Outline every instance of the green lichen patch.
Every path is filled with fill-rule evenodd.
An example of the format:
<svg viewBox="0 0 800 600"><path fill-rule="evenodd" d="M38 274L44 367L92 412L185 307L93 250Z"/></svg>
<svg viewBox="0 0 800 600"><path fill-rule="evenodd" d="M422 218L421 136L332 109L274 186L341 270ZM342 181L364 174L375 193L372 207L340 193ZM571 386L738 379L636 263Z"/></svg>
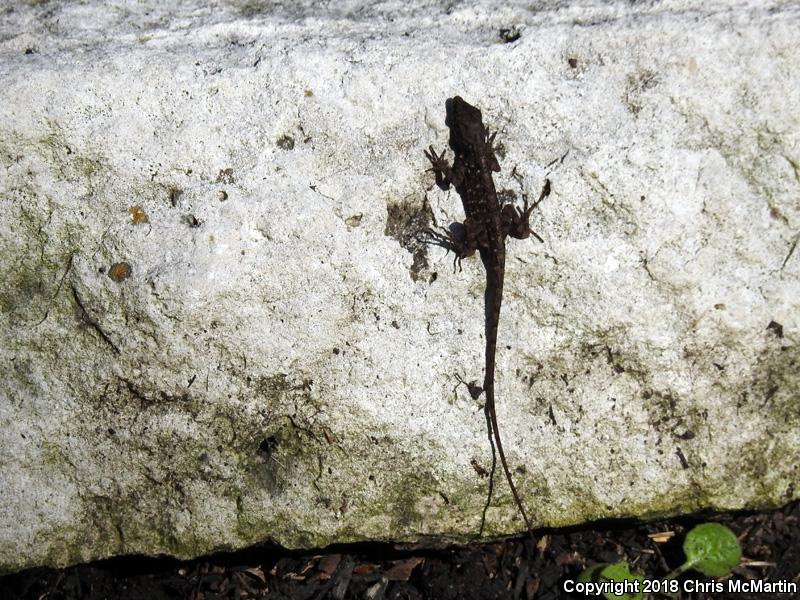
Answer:
<svg viewBox="0 0 800 600"><path fill-rule="evenodd" d="M57 308L64 299L59 297L63 292L77 247L78 235L73 235L74 229L65 224L58 225L50 223L51 217L47 212L35 212L31 207L23 208L23 203L28 198L22 198L19 205L11 208L6 212L16 212L14 229L19 237L15 239L13 244L0 241L0 275L4 282L0 295L0 313L4 314L11 326L40 323L49 316L50 311Z"/></svg>
<svg viewBox="0 0 800 600"><path fill-rule="evenodd" d="M91 447L75 446L61 441L52 443L50 469L67 473L82 488L95 490L82 496L78 522L92 533L82 536L68 528L50 534L60 540L47 559L53 565L123 553L169 554L186 558L215 550L238 547L270 538L293 547L322 546L350 536L358 538L414 539L450 521L454 536L463 531L465 513L449 505L447 495L469 497L474 491L452 492L459 484L453 480L441 482L432 470L422 471L409 459L402 470L383 453L374 451L375 440L388 440L386 432L366 437L328 422L316 421L301 409L311 394L302 377L280 374L253 380L261 396L250 399L266 405L270 415L255 417L251 407L232 399L224 403L195 392L180 394L159 389L144 380L109 380L93 403L92 414L75 414L71 420L72 435L94 438ZM108 465L109 472L97 472L92 465ZM352 463L353 455L367 459L367 468L362 462ZM114 465L125 465L123 474Z"/></svg>
<svg viewBox="0 0 800 600"><path fill-rule="evenodd" d="M58 180L80 185L84 187L87 192L91 192L108 171L107 161L99 151L70 141L65 133L57 122L51 121L49 125L50 132L36 140L34 150L39 152L48 162Z"/></svg>

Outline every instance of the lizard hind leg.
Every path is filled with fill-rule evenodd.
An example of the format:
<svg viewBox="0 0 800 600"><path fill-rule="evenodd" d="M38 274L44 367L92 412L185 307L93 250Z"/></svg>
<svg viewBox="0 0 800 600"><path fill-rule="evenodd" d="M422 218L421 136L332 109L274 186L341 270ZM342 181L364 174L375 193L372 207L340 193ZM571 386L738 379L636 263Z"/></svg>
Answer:
<svg viewBox="0 0 800 600"><path fill-rule="evenodd" d="M518 207L514 205L508 204L503 207L501 214L501 221L504 234L517 239L526 239L532 235L539 241L543 242L542 238L534 231L530 227L527 215L529 215L529 207L526 206L524 211L520 211Z"/></svg>
<svg viewBox="0 0 800 600"><path fill-rule="evenodd" d="M434 244L442 247L448 251L453 251L454 255L454 259L453 264L455 273L456 267L460 271L462 270L461 261L475 253L475 249L474 245L471 246L469 241L470 237L464 225L460 223L453 223L448 229L441 227L437 229L429 227L424 230L427 236L426 243Z"/></svg>
<svg viewBox="0 0 800 600"><path fill-rule="evenodd" d="M529 220L532 211L550 194L551 190L550 180L546 179L543 188L537 201L529 205L527 195L523 196L524 200L524 204L522 212L516 205L507 204L503 208L501 214L501 221L504 234L519 239L526 239L532 235L540 242L544 240L530 227Z"/></svg>

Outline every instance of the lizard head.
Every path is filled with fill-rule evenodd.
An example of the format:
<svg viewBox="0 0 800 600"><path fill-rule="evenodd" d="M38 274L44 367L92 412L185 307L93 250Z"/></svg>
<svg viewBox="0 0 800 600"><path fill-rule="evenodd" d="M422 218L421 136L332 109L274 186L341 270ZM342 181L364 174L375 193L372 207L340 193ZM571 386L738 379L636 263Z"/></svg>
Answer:
<svg viewBox="0 0 800 600"><path fill-rule="evenodd" d="M469 153L471 149L476 150L486 143L487 135L482 119L482 114L479 109L469 104L459 96L446 100L446 125L450 128L449 146L454 152L462 154Z"/></svg>

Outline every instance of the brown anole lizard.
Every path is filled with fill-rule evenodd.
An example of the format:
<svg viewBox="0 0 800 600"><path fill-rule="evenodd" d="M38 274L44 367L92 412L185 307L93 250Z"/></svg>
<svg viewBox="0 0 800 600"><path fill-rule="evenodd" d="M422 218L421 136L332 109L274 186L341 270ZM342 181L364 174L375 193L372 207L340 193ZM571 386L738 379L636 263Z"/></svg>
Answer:
<svg viewBox="0 0 800 600"><path fill-rule="evenodd" d="M547 179L539 199L529 206L525 196L523 210L512 204L501 205L494 185L492 173L501 171L492 145L496 134L489 135L483 123L481 111L457 96L446 101L446 124L450 130L449 145L455 156L451 167L444 157L444 151L438 155L431 145L425 155L430 160L437 184L444 191L452 185L461 198L465 214L463 232L455 233L452 227L445 235L430 232L435 238L454 251L457 261L470 256L478 251L486 272L485 300L485 372L483 388L487 397L484 408L492 454L492 463L487 500L482 516L480 532L482 534L487 509L491 500L496 463L495 446L514 499L526 525L529 535L533 537L531 524L517 490L507 463L498 428L494 389L497 337L503 290L505 267L505 241L508 236L523 240L532 235L542 241L529 225L531 211L550 193L550 183Z"/></svg>

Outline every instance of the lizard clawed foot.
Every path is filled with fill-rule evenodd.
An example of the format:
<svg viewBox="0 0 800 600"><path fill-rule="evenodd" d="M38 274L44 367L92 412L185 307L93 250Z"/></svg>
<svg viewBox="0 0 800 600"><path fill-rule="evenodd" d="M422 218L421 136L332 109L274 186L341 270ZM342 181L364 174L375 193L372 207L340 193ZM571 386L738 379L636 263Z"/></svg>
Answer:
<svg viewBox="0 0 800 600"><path fill-rule="evenodd" d="M494 145L494 141L498 132L494 131L490 135L487 129L485 139L489 168L495 172L500 172L500 166L496 156L496 148Z"/></svg>
<svg viewBox="0 0 800 600"><path fill-rule="evenodd" d="M448 162L445 158L445 149L439 155L431 145L424 153L426 157L430 162L432 166L428 170L434 173L436 180L436 185L442 189L447 190L453 182L451 181L452 175L452 170Z"/></svg>
<svg viewBox="0 0 800 600"><path fill-rule="evenodd" d="M448 229L441 227L436 228L431 227L427 227L422 230L422 233L427 237L421 240L425 243L436 245L446 248L449 251L453 249L452 236Z"/></svg>
<svg viewBox="0 0 800 600"><path fill-rule="evenodd" d="M428 171L439 172L443 172L447 170L448 164L445 158L444 159L446 150L443 150L439 155L435 150L431 144L428 149L423 151L427 159L431 162L432 166Z"/></svg>

